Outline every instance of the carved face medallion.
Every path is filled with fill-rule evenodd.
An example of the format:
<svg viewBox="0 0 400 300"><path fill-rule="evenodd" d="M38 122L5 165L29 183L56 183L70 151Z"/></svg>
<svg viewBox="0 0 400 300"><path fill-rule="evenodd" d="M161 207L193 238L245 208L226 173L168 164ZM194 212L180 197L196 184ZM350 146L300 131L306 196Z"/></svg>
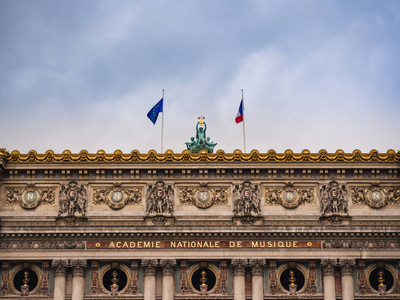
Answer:
<svg viewBox="0 0 400 300"><path fill-rule="evenodd" d="M23 197L25 202L30 203L28 204L35 202L37 200L38 196L37 192L33 191L26 191L28 192L24 193Z"/></svg>
<svg viewBox="0 0 400 300"><path fill-rule="evenodd" d="M111 194L111 200L116 203L118 203L122 201L123 199L123 195L121 191L113 191Z"/></svg>

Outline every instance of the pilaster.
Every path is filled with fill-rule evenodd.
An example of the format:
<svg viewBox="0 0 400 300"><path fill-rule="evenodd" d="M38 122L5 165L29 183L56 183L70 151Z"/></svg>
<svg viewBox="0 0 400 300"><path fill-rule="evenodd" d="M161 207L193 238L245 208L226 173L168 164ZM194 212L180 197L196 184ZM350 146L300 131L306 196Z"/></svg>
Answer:
<svg viewBox="0 0 400 300"><path fill-rule="evenodd" d="M247 264L247 260L239 259L232 259L231 263L233 268L233 284L234 296L234 300L245 300L245 267Z"/></svg>

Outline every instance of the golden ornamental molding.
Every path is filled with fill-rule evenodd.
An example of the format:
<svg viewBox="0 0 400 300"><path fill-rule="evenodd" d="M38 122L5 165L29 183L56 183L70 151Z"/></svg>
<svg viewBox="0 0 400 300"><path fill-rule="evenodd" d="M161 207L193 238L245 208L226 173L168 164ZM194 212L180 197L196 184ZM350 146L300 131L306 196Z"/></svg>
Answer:
<svg viewBox="0 0 400 300"><path fill-rule="evenodd" d="M325 150L321 150L317 153L312 153L308 150L304 150L300 153L294 153L289 149L282 153L277 153L273 150L270 150L266 153L261 153L257 150L253 150L249 153L243 153L239 150L236 150L232 153L226 153L222 150L218 150L216 153L210 154L205 151L193 155L189 150L185 150L181 153L175 153L171 150L168 150L164 153L158 153L154 150L150 150L147 154L134 150L130 153L123 153L120 149L108 154L103 150L100 150L95 153L90 153L86 150L83 150L78 153L72 153L67 149L60 154L56 154L50 149L43 154L39 154L33 149L26 154L22 154L17 150L12 151L11 153L4 149L0 148L0 159L4 159L8 163L162 163L171 163L175 162L184 163L197 162L195 163L210 162L252 162L256 163L265 162L400 162L400 150L396 152L391 149L384 153L380 153L376 150L372 150L368 153L363 153L359 150L355 150L351 153L346 153L342 150L338 150L334 153L329 153Z"/></svg>

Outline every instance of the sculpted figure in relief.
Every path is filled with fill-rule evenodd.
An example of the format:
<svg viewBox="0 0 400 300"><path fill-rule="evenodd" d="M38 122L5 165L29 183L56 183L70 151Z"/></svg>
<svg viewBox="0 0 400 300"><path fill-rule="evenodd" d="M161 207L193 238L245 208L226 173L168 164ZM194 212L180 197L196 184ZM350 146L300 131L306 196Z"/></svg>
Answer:
<svg viewBox="0 0 400 300"><path fill-rule="evenodd" d="M235 215L259 215L260 211L260 191L257 184L252 188L250 181L246 181L240 186L236 185L233 191L233 197L234 211Z"/></svg>
<svg viewBox="0 0 400 300"><path fill-rule="evenodd" d="M60 206L58 216L66 215L85 215L86 211L87 193L86 188L82 185L78 185L76 181L72 181L67 185L61 185L59 201Z"/></svg>
<svg viewBox="0 0 400 300"><path fill-rule="evenodd" d="M334 181L330 181L329 185L323 185L320 190L320 195L321 211L323 215L332 214L348 214L348 205L347 190L345 185L339 186L338 182Z"/></svg>
<svg viewBox="0 0 400 300"><path fill-rule="evenodd" d="M174 191L170 185L167 187L164 186L164 182L158 181L155 186L149 185L147 191L146 205L146 209L147 215L151 215L166 214L173 215L173 205Z"/></svg>

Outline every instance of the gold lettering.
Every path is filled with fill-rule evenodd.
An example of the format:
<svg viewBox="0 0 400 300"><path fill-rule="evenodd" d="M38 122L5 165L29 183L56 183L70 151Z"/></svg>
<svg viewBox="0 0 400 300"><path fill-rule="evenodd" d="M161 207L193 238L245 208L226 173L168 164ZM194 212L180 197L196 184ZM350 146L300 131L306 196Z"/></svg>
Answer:
<svg viewBox="0 0 400 300"><path fill-rule="evenodd" d="M182 242L178 242L178 248L182 248Z"/></svg>
<svg viewBox="0 0 400 300"><path fill-rule="evenodd" d="M140 242L137 243L138 248L142 248L142 243L144 243L140 241Z"/></svg>
<svg viewBox="0 0 400 300"><path fill-rule="evenodd" d="M258 244L258 242L256 242L252 241L252 247L259 247Z"/></svg>
<svg viewBox="0 0 400 300"><path fill-rule="evenodd" d="M130 242L130 248L135 248L135 242Z"/></svg>
<svg viewBox="0 0 400 300"><path fill-rule="evenodd" d="M281 241L278 242L278 247L284 247L284 243Z"/></svg>
<svg viewBox="0 0 400 300"><path fill-rule="evenodd" d="M237 247L242 247L242 241L238 241L237 243Z"/></svg>
<svg viewBox="0 0 400 300"><path fill-rule="evenodd" d="M161 248L160 243L158 240L156 243L156 248Z"/></svg>
<svg viewBox="0 0 400 300"><path fill-rule="evenodd" d="M215 243L215 247L218 248L220 247L219 242L220 241L216 241Z"/></svg>
<svg viewBox="0 0 400 300"><path fill-rule="evenodd" d="M291 246L291 242L290 241L286 241L286 247L290 248Z"/></svg>
<svg viewBox="0 0 400 300"><path fill-rule="evenodd" d="M129 248L128 243L125 241L122 247L125 248Z"/></svg>
<svg viewBox="0 0 400 300"><path fill-rule="evenodd" d="M171 248L176 248L176 242L172 241L171 242Z"/></svg>
<svg viewBox="0 0 400 300"><path fill-rule="evenodd" d="M115 248L114 242L110 242L109 248Z"/></svg>
<svg viewBox="0 0 400 300"><path fill-rule="evenodd" d="M272 242L270 241L267 242L267 247L271 248L272 246Z"/></svg>
<svg viewBox="0 0 400 300"><path fill-rule="evenodd" d="M197 247L200 248L202 248L203 244L202 246L202 242L198 241L197 243Z"/></svg>
<svg viewBox="0 0 400 300"><path fill-rule="evenodd" d="M117 242L116 245L117 248L121 248L121 242Z"/></svg>
<svg viewBox="0 0 400 300"><path fill-rule="evenodd" d="M233 241L229 241L229 247L233 248L234 246L235 248L235 242Z"/></svg>
<svg viewBox="0 0 400 300"><path fill-rule="evenodd" d="M205 242L204 243L203 247L206 248L210 247L209 246L208 242L207 241Z"/></svg>
<svg viewBox="0 0 400 300"><path fill-rule="evenodd" d="M194 248L196 247L196 242L194 241L193 240L190 244L191 247Z"/></svg>
<svg viewBox="0 0 400 300"><path fill-rule="evenodd" d="M299 243L297 241L293 241L293 247L298 247L297 243Z"/></svg>
<svg viewBox="0 0 400 300"><path fill-rule="evenodd" d="M151 245L150 242L144 242L144 248L148 248L152 246Z"/></svg>
<svg viewBox="0 0 400 300"><path fill-rule="evenodd" d="M187 241L183 241L183 247L186 248L188 242Z"/></svg>

